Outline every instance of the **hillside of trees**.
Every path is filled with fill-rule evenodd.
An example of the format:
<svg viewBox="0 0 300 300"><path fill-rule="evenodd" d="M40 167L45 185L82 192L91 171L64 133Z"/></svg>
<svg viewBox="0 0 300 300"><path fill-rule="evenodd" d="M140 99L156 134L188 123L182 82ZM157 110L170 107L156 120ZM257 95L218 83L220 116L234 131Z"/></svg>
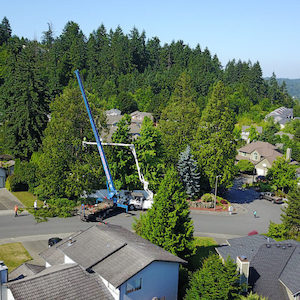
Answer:
<svg viewBox="0 0 300 300"><path fill-rule="evenodd" d="M105 186L105 180L96 149L83 149L81 143L84 136L92 141L93 137L74 73L79 68L100 131L106 129L104 110L118 107L125 115L137 110L153 113L155 125L148 121L143 124L141 137L135 141L143 171L153 189L157 191L160 180L171 166L177 166L180 153L190 146L200 175L200 192L212 189L216 175L222 174L220 181L220 191L231 186L234 177L233 166L236 153L236 140L233 133L236 123L246 119L256 123L261 121L268 112L280 106L293 107L295 103L284 84L278 84L275 74L267 81L263 79L259 62L232 60L223 67L216 55L198 45L193 49L180 40L162 45L158 37L147 38L146 33L134 28L126 35L119 26L114 31L101 25L86 38L79 25L71 21L67 23L59 36L55 38L50 24L44 32L41 42L28 40L14 35L8 20L4 17L0 26L0 151L14 156L22 165L21 170L26 170L22 176L29 188L42 199L58 198L78 199L82 192ZM132 188L139 185L133 159L125 150L106 149L109 163L119 188ZM125 117L113 137L116 142L130 141L128 127L131 121Z"/></svg>
<svg viewBox="0 0 300 300"><path fill-rule="evenodd" d="M300 99L300 79L295 79L281 78L277 78L278 83L279 83L281 86L283 82L285 82L288 93L293 97L296 97L299 101Z"/></svg>

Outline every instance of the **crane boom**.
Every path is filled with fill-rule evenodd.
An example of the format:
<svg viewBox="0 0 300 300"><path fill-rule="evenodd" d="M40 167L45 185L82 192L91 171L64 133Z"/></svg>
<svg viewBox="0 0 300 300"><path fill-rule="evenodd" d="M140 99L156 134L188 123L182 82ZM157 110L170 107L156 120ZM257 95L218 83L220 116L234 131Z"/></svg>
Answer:
<svg viewBox="0 0 300 300"><path fill-rule="evenodd" d="M97 146L100 156L103 167L107 181L108 189L108 199L112 199L117 195L117 191L114 185L110 170L107 162L106 158L98 131L95 124L91 111L89 103L86 96L85 92L80 75L78 70L75 71L75 72L78 82L82 95L88 114L89 118L93 131L96 140Z"/></svg>

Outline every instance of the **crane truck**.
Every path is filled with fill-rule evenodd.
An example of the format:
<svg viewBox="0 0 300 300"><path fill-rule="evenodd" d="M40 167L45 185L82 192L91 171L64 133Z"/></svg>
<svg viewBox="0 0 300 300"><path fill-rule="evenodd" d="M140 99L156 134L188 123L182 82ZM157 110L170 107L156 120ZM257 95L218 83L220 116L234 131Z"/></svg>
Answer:
<svg viewBox="0 0 300 300"><path fill-rule="evenodd" d="M119 192L116 190L105 154L101 137L100 137L94 121L88 100L86 96L85 92L79 71L77 69L75 72L81 92L88 114L89 118L96 142L96 143L106 178L108 196L107 199L99 198L97 199L96 204L99 202L113 203L114 208L118 207L125 209L127 213L129 208L134 208L147 209L151 207L153 202L153 194L148 187L149 183L145 180L140 170L134 146L133 144L116 144L116 145L121 146L129 146L134 156L136 163L138 171L140 181L143 183L145 192L148 194L145 200L143 197L136 197L129 199L127 197L121 196ZM93 217L89 219L97 218L97 214L101 217L102 215L106 215L111 209L112 204L107 204L104 209L98 211L94 209L93 212ZM111 145L115 145L115 144L111 143ZM109 143L106 144L110 145Z"/></svg>

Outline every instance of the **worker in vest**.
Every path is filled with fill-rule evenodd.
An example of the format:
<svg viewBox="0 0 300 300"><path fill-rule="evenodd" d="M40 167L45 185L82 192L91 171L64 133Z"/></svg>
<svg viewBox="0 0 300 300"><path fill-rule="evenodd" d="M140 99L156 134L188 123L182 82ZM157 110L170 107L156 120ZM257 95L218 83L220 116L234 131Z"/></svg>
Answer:
<svg viewBox="0 0 300 300"><path fill-rule="evenodd" d="M15 217L19 216L18 215L18 208L17 203L14 208L15 213Z"/></svg>

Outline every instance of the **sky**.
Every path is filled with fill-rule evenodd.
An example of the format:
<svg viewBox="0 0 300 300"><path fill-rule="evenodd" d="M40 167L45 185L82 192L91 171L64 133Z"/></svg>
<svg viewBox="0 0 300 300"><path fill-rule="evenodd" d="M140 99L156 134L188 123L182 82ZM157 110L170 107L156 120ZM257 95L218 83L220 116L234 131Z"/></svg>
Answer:
<svg viewBox="0 0 300 300"><path fill-rule="evenodd" d="M125 34L129 33L134 26L140 31L145 30L147 39L157 36L162 44L180 40L194 48L198 43L203 50L207 47L211 53L217 55L224 67L232 59L255 62L259 61L262 68L264 77L270 77L273 71L278 78L300 78L300 0L167 0L105 0L51 0L1 0L0 21L5 15L8 19L14 35L40 41L43 32L48 29L48 23L52 24L55 36L59 36L68 21L73 21L77 23L87 37L102 24L108 29L115 29L119 24Z"/></svg>

